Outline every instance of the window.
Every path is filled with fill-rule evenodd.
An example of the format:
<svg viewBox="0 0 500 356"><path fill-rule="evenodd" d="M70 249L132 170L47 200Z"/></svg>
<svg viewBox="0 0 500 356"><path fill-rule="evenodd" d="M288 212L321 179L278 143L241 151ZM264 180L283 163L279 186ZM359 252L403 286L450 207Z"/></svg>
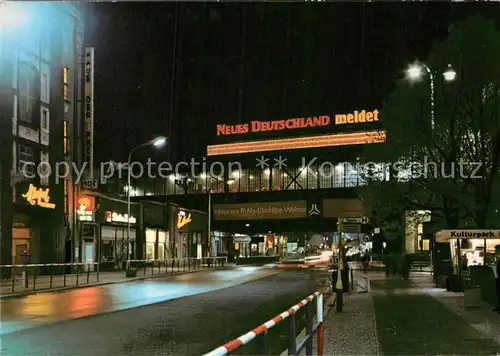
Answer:
<svg viewBox="0 0 500 356"><path fill-rule="evenodd" d="M64 99L69 101L69 69L68 67L64 67L63 71L63 75L64 93Z"/></svg>
<svg viewBox="0 0 500 356"><path fill-rule="evenodd" d="M50 85L48 76L49 75L45 72L41 74L41 101L47 103L49 103L49 95Z"/></svg>
<svg viewBox="0 0 500 356"><path fill-rule="evenodd" d="M36 75L34 69L24 65L20 66L19 81L19 102L20 106L19 119L26 123L31 123L33 119L34 109L37 101L36 86Z"/></svg>
<svg viewBox="0 0 500 356"><path fill-rule="evenodd" d="M41 130L44 131L49 131L49 112L46 108L42 108L41 113L42 113L41 118Z"/></svg>
<svg viewBox="0 0 500 356"><path fill-rule="evenodd" d="M18 163L18 171L22 173L34 174L35 170L35 166L30 164L31 165L26 165L26 163L34 163L34 155L33 148L29 146L23 145L19 144L21 145L18 145L17 153L18 153L17 159Z"/></svg>
<svg viewBox="0 0 500 356"><path fill-rule="evenodd" d="M65 156L68 152L68 121L66 118L64 121L64 135L63 139L64 151Z"/></svg>

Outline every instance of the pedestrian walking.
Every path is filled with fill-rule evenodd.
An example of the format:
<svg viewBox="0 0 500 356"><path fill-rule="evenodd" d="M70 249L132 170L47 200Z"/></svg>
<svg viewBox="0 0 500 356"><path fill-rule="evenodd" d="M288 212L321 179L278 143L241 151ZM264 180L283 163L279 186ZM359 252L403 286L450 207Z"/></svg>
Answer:
<svg viewBox="0 0 500 356"><path fill-rule="evenodd" d="M500 245L496 245L495 248L495 256L496 254L495 262L492 267L495 279L497 298L497 307L493 310L500 314Z"/></svg>

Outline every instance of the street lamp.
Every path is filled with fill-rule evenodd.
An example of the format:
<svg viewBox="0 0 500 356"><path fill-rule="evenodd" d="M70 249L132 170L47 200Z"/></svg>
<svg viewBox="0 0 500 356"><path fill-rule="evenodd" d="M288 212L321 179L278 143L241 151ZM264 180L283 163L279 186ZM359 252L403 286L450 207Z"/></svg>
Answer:
<svg viewBox="0 0 500 356"><path fill-rule="evenodd" d="M382 252L384 254L387 244L384 240L384 242L382 244L383 247Z"/></svg>
<svg viewBox="0 0 500 356"><path fill-rule="evenodd" d="M214 186L220 184L217 182L213 183L212 182L208 188L208 235L209 239L208 243L211 248L211 242L212 238L211 233L211 222L212 218L211 213L212 208L211 195L212 195L211 191ZM234 183L236 181L233 179L231 179L227 181L226 180L225 184L230 185ZM203 172L201 176L203 178L201 179L206 179L207 175ZM212 177L210 174L210 179L211 181ZM210 252L210 247L209 250Z"/></svg>
<svg viewBox="0 0 500 356"><path fill-rule="evenodd" d="M130 198L131 192L131 159L134 152L139 149L145 147L149 146L153 146L159 148L163 147L167 142L167 138L163 136L160 136L155 138L133 148L130 152L128 156L127 165L127 190L126 188L127 196L127 246L126 250L127 254L127 261L130 257L129 251L130 231L130 226L131 204ZM127 266L128 269L128 263Z"/></svg>
<svg viewBox="0 0 500 356"><path fill-rule="evenodd" d="M432 71L426 64L421 62L417 62L410 65L406 71L407 76L410 81L416 81L420 79L424 75L424 71L428 74L429 78L430 89L431 107L431 128L434 129L435 121L435 103L434 80L434 75ZM447 68L443 73L444 80L449 82L456 80L456 73L453 69L450 63Z"/></svg>

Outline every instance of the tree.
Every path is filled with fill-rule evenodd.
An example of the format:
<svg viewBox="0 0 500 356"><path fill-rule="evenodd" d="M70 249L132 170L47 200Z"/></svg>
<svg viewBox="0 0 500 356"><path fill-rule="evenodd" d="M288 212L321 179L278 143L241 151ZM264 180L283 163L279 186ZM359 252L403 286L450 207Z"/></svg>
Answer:
<svg viewBox="0 0 500 356"><path fill-rule="evenodd" d="M382 207L383 214L388 215L395 210L428 209L436 216L443 219L448 227L456 227L472 220L477 227L485 227L492 210L493 189L497 180L500 150L500 60L500 32L495 29L494 23L479 16L474 16L451 27L448 38L435 44L431 50L426 64L434 72L434 120L432 113L432 102L429 87L429 77L424 77L421 82L411 83L406 80L400 80L390 98L382 110L383 120L387 135L387 143L368 146L363 153L365 163L373 161L390 163L388 168L367 164L364 171L368 180L368 186L360 190L360 196L368 204L382 205L390 199L389 209ZM446 82L441 74L451 64L458 75L453 82ZM390 182L380 182L380 171L390 172Z"/></svg>

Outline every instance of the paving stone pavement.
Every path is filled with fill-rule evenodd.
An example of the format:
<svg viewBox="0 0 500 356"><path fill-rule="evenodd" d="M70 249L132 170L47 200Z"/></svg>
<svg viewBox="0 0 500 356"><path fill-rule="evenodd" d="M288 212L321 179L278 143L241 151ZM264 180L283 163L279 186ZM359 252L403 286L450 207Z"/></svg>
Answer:
<svg viewBox="0 0 500 356"><path fill-rule="evenodd" d="M500 314L492 312L492 306L487 303L482 301L475 307L464 307L464 293L459 293L447 291L443 289L435 288L431 275L419 275L417 274L412 277L412 283L423 292L437 300L447 308L457 314L475 329L486 337L493 339L496 343L500 344Z"/></svg>
<svg viewBox="0 0 500 356"><path fill-rule="evenodd" d="M342 313L338 313L332 310L326 318L324 324L324 355L380 355L377 331L374 305L370 293L354 293L349 295L344 295L344 304Z"/></svg>

